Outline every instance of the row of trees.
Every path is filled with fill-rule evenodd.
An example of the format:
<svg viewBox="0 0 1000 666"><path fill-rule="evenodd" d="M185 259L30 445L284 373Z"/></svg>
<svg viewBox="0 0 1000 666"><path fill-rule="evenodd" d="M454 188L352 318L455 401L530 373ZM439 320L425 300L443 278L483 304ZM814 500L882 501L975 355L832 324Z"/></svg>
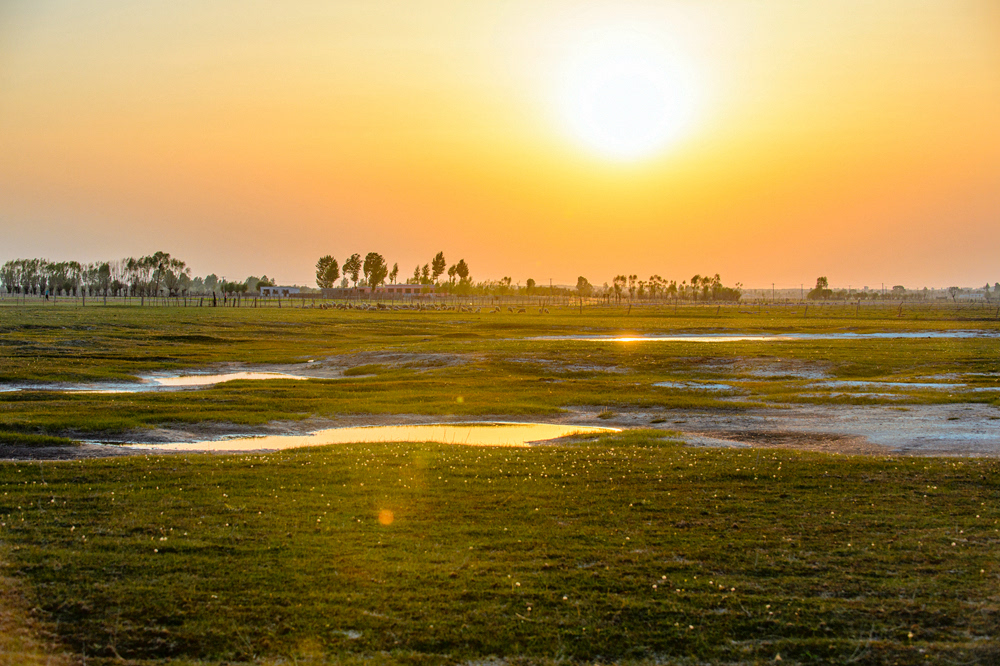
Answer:
<svg viewBox="0 0 1000 666"><path fill-rule="evenodd" d="M583 276L579 277L575 291L564 287L539 287L534 279L529 278L524 286L514 285L511 277L506 276L498 280L473 284L467 264L463 258L449 267L443 252L439 252L426 264L416 266L407 284L436 286L442 292L466 295L501 296L542 294L549 295L614 298L616 302L627 300L680 299L698 301L738 301L742 294L742 284L725 288L719 275L695 275L689 281L668 281L657 274L647 280L640 280L637 275L617 275L610 286L596 287ZM373 288L382 285L387 278L390 283L395 283L398 276L398 263L389 271L383 256L371 251L362 261L360 254L353 254L341 266L335 257L326 254L316 262L316 283L321 288L332 288L343 275L342 287L362 285Z"/></svg>
<svg viewBox="0 0 1000 666"><path fill-rule="evenodd" d="M343 279L341 286L347 288L349 279L356 288L361 281L364 285L373 287L381 285L388 279L390 283L395 282L399 271L397 263L390 271L383 256L374 252L369 252L362 261L361 254L353 254L343 263ZM341 275L341 268L337 260L331 255L325 255L318 260L316 266L316 283L319 288L333 288Z"/></svg>
<svg viewBox="0 0 1000 666"><path fill-rule="evenodd" d="M266 275L260 278L250 277L242 282L230 282L211 274L203 278L193 277L185 262L159 250L153 255L92 263L69 262L52 262L45 259L19 259L7 261L0 268L0 283L7 294L69 296L174 297L217 291L224 294L232 294L257 291L258 287L275 284Z"/></svg>
<svg viewBox="0 0 1000 666"><path fill-rule="evenodd" d="M811 300L837 300L896 299L903 300L913 298L926 300L935 296L926 286L921 290L908 290L902 285L894 285L887 292L848 290L842 289L834 290L830 288L827 277L822 276L817 278L815 287L809 291L806 297ZM982 292L984 299L988 302L1000 299L1000 282L995 282L992 293L988 281L981 290L973 290L973 292ZM968 291L953 285L945 290L949 297L955 302L961 293Z"/></svg>
<svg viewBox="0 0 1000 666"><path fill-rule="evenodd" d="M341 266L335 257L328 255L321 257L316 264L316 285L321 288L333 288L342 277L341 287L347 288L351 283L356 289L359 284L372 288L379 287L387 281L391 284L396 283L399 275L399 265L395 262L390 270L382 254L370 252L362 259L360 254L350 255ZM415 268L412 277L407 280L407 284L426 285L433 285L458 293L467 292L471 286L470 269L463 258L449 268L443 252L439 252L430 262ZM448 276L448 281L439 280L446 272Z"/></svg>
<svg viewBox="0 0 1000 666"><path fill-rule="evenodd" d="M619 275L614 278L610 290L605 283L603 291L608 298L613 297L618 302L624 299L633 300L679 299L697 301L738 301L742 294L742 286L739 282L735 287L724 287L718 273L711 276L697 274L692 277L689 282L685 280L678 284L675 280L668 281L658 275L651 275L648 280L640 280L637 275ZM594 291L588 283L584 285L579 281L587 282L582 276L578 281L577 291Z"/></svg>

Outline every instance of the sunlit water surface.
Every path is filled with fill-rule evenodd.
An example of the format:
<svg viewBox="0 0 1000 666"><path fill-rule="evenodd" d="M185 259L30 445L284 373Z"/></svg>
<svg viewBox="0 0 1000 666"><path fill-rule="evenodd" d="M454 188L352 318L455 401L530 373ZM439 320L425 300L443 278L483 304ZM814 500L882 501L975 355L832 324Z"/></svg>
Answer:
<svg viewBox="0 0 1000 666"><path fill-rule="evenodd" d="M57 383L47 384L31 384L0 387L0 392L27 391L54 391L80 393L138 393L162 390L199 388L237 380L306 380L312 377L280 372L240 372L218 373L217 374L163 375L151 375L142 377L140 382L119 382L68 384Z"/></svg>
<svg viewBox="0 0 1000 666"><path fill-rule="evenodd" d="M742 334L738 335L706 333L692 334L597 335L568 335L531 337L527 339L538 341L633 342L682 342L705 343L760 342L778 342L834 340L897 339L934 339L973 338L977 337L990 338L1000 337L994 333L977 331L920 331L914 332L836 333Z"/></svg>
<svg viewBox="0 0 1000 666"><path fill-rule="evenodd" d="M461 445L523 447L532 443L577 434L595 434L619 431L613 428L526 423L480 423L476 424L444 424L352 427L328 429L304 435L280 435L158 444L131 445L136 448L164 451L227 451L278 450L336 444L394 442L430 442Z"/></svg>

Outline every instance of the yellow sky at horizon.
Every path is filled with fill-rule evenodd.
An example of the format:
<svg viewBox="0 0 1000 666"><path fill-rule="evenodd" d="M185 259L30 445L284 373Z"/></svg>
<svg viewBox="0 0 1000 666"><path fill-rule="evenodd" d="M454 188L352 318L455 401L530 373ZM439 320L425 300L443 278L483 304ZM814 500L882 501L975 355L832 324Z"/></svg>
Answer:
<svg viewBox="0 0 1000 666"><path fill-rule="evenodd" d="M726 283L799 285L825 273L833 284L975 285L1000 279L993 251L1000 239L1000 12L989 1L572 3L568 2L300 2L289 8L266 2L65 2L11 2L0 11L0 219L5 235L0 261L24 255L89 260L165 250L188 261L197 273L276 275L285 282L309 283L315 255L379 251L405 275L442 248L450 261L465 257L477 278L573 282L580 273L599 284L624 271L684 280L694 273L721 272ZM693 74L698 108L685 134L658 154L632 163L607 160L574 140L559 112L562 71L597 34L617 32L660 42Z"/></svg>

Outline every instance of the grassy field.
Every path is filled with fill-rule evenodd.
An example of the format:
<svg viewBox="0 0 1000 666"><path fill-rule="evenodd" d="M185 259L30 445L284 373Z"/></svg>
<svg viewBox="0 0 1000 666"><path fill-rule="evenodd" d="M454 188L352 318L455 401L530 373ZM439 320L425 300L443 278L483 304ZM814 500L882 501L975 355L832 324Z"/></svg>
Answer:
<svg viewBox="0 0 1000 666"><path fill-rule="evenodd" d="M807 317L794 308L654 308L574 310L558 308L548 315L328 311L313 309L266 309L7 306L0 309L0 383L127 380L152 371L202 369L213 363L290 364L331 357L341 360L349 376L335 380L230 383L202 391L135 394L70 394L46 391L0 392L0 434L90 437L164 424L211 422L255 424L317 416L335 418L341 414L394 414L520 415L551 414L570 406L657 410L703 408L735 410L791 403L895 404L976 403L1000 405L1000 393L975 390L995 384L1000 365L995 338L840 340L710 343L603 343L532 339L550 335L618 333L800 333L914 331L1000 331L991 309L907 308L908 317L896 317L896 309L879 309L855 317L855 307L811 308ZM808 373L844 380L907 381L938 375L960 376L967 387L950 391L914 390L890 398L862 390L846 391L812 386ZM654 385L661 381L739 381L735 396L690 387L668 390Z"/></svg>
<svg viewBox="0 0 1000 666"><path fill-rule="evenodd" d="M552 447L495 450L422 444L356 445L269 455L137 458L52 465L1 465L0 534L14 556L16 575L30 582L45 617L71 649L94 663L115 663L119 655L139 664L169 658L214 662L374 656L388 663L451 663L490 655L534 662L655 660L747 662L775 659L809 662L912 663L923 659L992 662L1000 658L996 629L1000 621L1000 464L994 460L837 458L794 452L689 449L646 430Z"/></svg>
<svg viewBox="0 0 1000 666"><path fill-rule="evenodd" d="M771 449L702 449L685 446L665 431L634 431L520 450L412 443L351 445L260 455L170 455L52 463L0 462L0 584L9 581L24 599L0 609L0 621L54 637L73 660L90 664L356 663L419 664L488 663L491 656L513 664L606 663L801 663L997 663L1000 655L1000 460L841 456ZM1000 364L995 337L714 343L585 343L531 338L579 333L999 331L992 310L948 308L857 310L853 307L631 309L557 310L548 315L363 312L316 310L0 306L0 379L2 383L125 380L154 371L204 368L215 363L336 363L345 376L336 380L233 382L203 390L124 394L75 394L40 390L0 393L0 445L43 446L173 424L261 424L281 419L362 417L366 415L549 415L577 407L668 415L690 409L736 411L801 403L871 405L976 403L1000 406L998 394L974 389L995 386ZM815 385L815 378L902 382L943 376L961 388L908 391L890 398ZM721 393L697 388L700 382L728 382L737 389ZM0 640L0 663L19 663ZM667 379L681 388L655 387Z"/></svg>

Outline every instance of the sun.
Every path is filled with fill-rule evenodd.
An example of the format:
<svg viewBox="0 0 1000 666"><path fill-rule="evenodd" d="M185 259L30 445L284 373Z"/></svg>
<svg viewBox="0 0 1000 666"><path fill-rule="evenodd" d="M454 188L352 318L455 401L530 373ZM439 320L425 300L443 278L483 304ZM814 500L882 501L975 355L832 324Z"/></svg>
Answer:
<svg viewBox="0 0 1000 666"><path fill-rule="evenodd" d="M650 40L624 33L608 35L584 45L569 56L560 74L561 82L557 87L560 116L571 136L584 147L606 158L622 161L634 161L659 154L684 136L692 122L696 103L690 75L678 57Z"/></svg>

